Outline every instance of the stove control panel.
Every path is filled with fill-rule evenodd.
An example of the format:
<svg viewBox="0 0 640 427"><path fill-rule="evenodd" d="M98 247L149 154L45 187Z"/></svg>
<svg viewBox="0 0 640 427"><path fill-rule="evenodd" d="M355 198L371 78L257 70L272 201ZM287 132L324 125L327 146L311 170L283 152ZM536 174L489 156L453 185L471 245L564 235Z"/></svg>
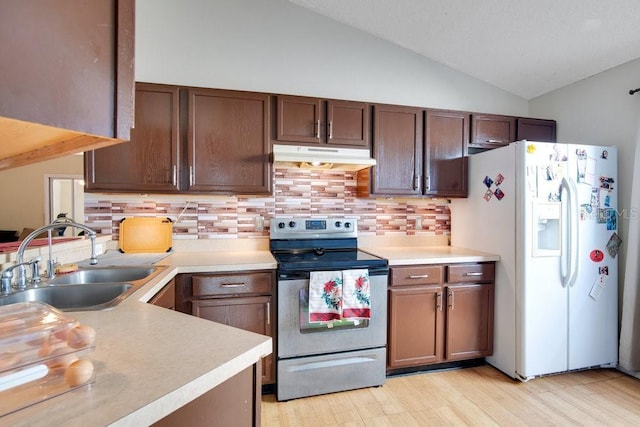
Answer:
<svg viewBox="0 0 640 427"><path fill-rule="evenodd" d="M357 237L357 219L344 217L334 218L320 218L302 217L298 218L278 217L274 217L271 221L270 235L272 239L276 239L285 238L289 239L294 238L334 238Z"/></svg>

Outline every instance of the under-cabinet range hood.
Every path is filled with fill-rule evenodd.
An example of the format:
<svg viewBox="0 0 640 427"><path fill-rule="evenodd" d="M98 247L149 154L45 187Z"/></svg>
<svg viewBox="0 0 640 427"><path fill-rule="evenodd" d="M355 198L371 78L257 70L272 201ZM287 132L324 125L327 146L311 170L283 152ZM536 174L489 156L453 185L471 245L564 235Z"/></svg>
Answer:
<svg viewBox="0 0 640 427"><path fill-rule="evenodd" d="M339 170L356 171L372 167L376 165L376 160L371 157L369 149L351 148L323 147L274 144L272 155L274 166L279 166L309 169Z"/></svg>

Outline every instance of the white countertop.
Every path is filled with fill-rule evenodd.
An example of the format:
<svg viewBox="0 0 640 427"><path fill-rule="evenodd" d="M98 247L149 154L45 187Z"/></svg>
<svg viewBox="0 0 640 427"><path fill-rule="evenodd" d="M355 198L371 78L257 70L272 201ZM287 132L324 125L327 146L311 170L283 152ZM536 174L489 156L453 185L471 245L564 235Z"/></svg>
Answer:
<svg viewBox="0 0 640 427"><path fill-rule="evenodd" d="M96 349L88 355L94 364L96 375L95 383L56 397L0 418L0 425L23 426L91 426L116 425L139 426L153 423L259 361L261 357L271 353L271 338L145 303L178 273L276 269L276 262L268 251L246 252L192 252L173 254L158 263L167 267L126 300L111 310L87 312L69 312L70 316L96 329L97 335Z"/></svg>
<svg viewBox="0 0 640 427"><path fill-rule="evenodd" d="M405 265L436 264L477 262L498 261L500 256L467 249L448 246L422 246L370 247L364 246L359 249L387 259L390 267Z"/></svg>

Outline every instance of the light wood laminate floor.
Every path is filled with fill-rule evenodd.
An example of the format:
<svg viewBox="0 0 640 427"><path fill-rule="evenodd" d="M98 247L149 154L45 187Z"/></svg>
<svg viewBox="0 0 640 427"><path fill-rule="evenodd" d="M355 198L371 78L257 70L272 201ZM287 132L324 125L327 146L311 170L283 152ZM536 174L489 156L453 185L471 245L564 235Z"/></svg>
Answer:
<svg viewBox="0 0 640 427"><path fill-rule="evenodd" d="M513 380L489 365L479 367L417 374L388 378L384 386L311 397L277 403L274 395L264 395L262 401L262 425L267 427L286 426L412 426L466 425L483 426L640 426L640 380L612 369L584 371L538 378L525 383Z"/></svg>

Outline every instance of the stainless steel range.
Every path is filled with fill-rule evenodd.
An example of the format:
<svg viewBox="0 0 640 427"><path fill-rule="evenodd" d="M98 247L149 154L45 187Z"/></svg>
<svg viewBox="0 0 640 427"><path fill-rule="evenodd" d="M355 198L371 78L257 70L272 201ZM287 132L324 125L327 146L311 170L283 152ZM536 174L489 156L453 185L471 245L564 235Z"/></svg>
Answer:
<svg viewBox="0 0 640 427"><path fill-rule="evenodd" d="M278 263L277 299L278 303L277 386L277 400L284 400L365 387L383 385L386 373L387 289L388 265L386 260L357 249L357 220L353 218L292 218L276 217L271 221L270 248ZM370 313L368 318L355 320L345 319L333 322L309 322L309 289L311 272L324 271L343 272L356 269L369 271Z"/></svg>

